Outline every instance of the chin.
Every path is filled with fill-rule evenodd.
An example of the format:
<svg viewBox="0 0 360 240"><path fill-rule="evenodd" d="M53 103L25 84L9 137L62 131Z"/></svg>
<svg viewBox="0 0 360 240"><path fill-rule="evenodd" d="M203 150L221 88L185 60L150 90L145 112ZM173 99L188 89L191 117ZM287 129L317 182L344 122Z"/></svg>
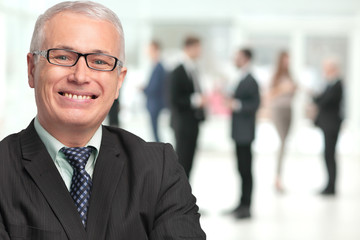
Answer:
<svg viewBox="0 0 360 240"><path fill-rule="evenodd" d="M88 128L89 131L92 128L97 128L104 120L106 116L106 114L105 113L101 113L97 111L86 110L86 111L75 109L71 109L67 111L62 111L63 114L57 114L57 118L60 124L64 126L80 128Z"/></svg>
<svg viewBox="0 0 360 240"><path fill-rule="evenodd" d="M94 126L95 124L95 123L94 119L93 119L88 116L82 116L84 115L79 116L74 114L64 118L60 119L63 125L68 126L80 127L83 128L83 127L90 128Z"/></svg>

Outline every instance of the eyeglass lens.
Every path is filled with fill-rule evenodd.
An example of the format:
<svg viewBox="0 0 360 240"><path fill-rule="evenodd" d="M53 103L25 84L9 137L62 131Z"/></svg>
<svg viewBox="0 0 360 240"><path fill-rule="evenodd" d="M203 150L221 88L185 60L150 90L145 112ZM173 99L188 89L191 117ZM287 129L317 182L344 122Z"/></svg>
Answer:
<svg viewBox="0 0 360 240"><path fill-rule="evenodd" d="M48 53L48 59L50 63L58 65L67 66L72 66L76 64L80 56L78 53L72 51L59 49L51 49ZM116 59L110 56L105 55L98 53L92 53L85 56L87 64L89 67L94 69L101 70L112 70L114 67L116 63Z"/></svg>

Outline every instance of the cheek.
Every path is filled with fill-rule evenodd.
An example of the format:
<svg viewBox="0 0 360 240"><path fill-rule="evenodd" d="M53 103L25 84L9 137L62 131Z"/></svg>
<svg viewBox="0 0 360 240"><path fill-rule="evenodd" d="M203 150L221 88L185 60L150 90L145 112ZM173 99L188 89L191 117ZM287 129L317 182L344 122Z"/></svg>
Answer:
<svg viewBox="0 0 360 240"><path fill-rule="evenodd" d="M111 84L111 86L108 90L108 98L112 101L116 98L118 89L117 86L118 88L117 84Z"/></svg>
<svg viewBox="0 0 360 240"><path fill-rule="evenodd" d="M108 98L113 101L117 96L118 95L119 87L119 83L117 75L117 71L115 75L106 80L109 80L107 81L102 82L102 86L106 93L105 93L107 97ZM104 84L106 82L109 84Z"/></svg>
<svg viewBox="0 0 360 240"><path fill-rule="evenodd" d="M60 73L57 72L52 70L44 70L38 74L36 78L34 84L35 82L35 92L42 98L46 101L50 101L53 94L55 94L54 92L54 88L57 82L57 79L61 79Z"/></svg>

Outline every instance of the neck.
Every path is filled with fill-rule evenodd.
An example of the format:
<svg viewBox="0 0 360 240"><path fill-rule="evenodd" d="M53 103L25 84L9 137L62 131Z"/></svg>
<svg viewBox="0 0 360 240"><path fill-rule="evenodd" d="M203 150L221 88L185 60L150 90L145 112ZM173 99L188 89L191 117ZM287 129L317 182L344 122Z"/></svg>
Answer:
<svg viewBox="0 0 360 240"><path fill-rule="evenodd" d="M84 147L90 140L94 135L97 130L100 126L91 127L73 126L63 126L59 127L54 125L50 125L44 124L39 118L39 122L44 129L51 135L64 145L68 147Z"/></svg>
<svg viewBox="0 0 360 240"><path fill-rule="evenodd" d="M244 71L248 71L250 68L250 62L247 62L240 68Z"/></svg>
<svg viewBox="0 0 360 240"><path fill-rule="evenodd" d="M194 62L196 59L193 55L192 57L192 54L186 51L184 52L185 54L184 53L185 56L185 60L186 58L189 62L190 61Z"/></svg>
<svg viewBox="0 0 360 240"><path fill-rule="evenodd" d="M158 63L160 59L160 56L158 55L156 55L152 57L151 60L153 63Z"/></svg>
<svg viewBox="0 0 360 240"><path fill-rule="evenodd" d="M157 58L155 59L153 59L152 62L153 65L157 65L158 64L160 60Z"/></svg>

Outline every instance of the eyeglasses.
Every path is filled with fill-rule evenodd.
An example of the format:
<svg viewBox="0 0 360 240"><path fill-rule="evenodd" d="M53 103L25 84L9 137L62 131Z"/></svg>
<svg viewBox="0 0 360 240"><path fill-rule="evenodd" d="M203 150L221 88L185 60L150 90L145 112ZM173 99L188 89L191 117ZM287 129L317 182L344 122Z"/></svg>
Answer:
<svg viewBox="0 0 360 240"><path fill-rule="evenodd" d="M91 69L102 71L113 71L117 66L122 67L123 63L115 57L113 56L101 53L89 53L85 54L79 53L73 50L65 49L52 48L47 50L39 51L35 51L31 54L42 56L46 58L49 63L60 66L71 67L76 65L80 57L84 56L87 66Z"/></svg>

